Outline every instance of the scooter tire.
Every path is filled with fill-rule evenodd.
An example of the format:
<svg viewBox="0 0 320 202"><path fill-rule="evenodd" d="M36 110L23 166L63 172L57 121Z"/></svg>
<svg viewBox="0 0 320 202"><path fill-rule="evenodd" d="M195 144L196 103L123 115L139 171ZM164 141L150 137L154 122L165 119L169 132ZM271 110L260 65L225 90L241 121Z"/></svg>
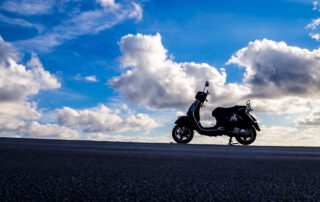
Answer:
<svg viewBox="0 0 320 202"><path fill-rule="evenodd" d="M181 144L186 144L188 143L193 139L194 133L192 129L185 126L176 125L173 129L172 132L172 136L175 142ZM186 132L189 134L183 134L183 137L181 134L181 130L183 130L183 131L187 130Z"/></svg>
<svg viewBox="0 0 320 202"><path fill-rule="evenodd" d="M240 136L237 136L236 139L240 144L245 145L249 145L253 143L255 141L256 137L256 131L254 127L250 126L251 127L248 127L249 132L250 130L251 136L249 139L244 138Z"/></svg>

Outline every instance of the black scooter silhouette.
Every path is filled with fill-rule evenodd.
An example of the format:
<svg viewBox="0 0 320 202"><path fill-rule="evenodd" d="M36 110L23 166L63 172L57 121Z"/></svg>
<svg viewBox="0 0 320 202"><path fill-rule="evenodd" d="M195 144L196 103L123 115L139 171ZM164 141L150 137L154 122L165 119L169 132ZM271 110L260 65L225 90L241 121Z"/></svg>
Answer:
<svg viewBox="0 0 320 202"><path fill-rule="evenodd" d="M246 101L246 106L236 106L228 108L223 108L219 107L213 110L212 114L216 119L216 125L213 127L203 127L200 122L200 108L202 108L204 102L209 100L206 99L209 92L205 89L210 85L207 80L203 91L196 92L195 100L191 106L190 106L186 116L181 116L175 121L176 126L172 129L172 136L174 140L178 143L189 143L192 139L194 135L194 129L201 135L212 136L219 136L226 135L230 137L229 144L233 143L232 142L232 138L235 137L238 142L243 145L248 145L254 142L256 138L256 130L260 132L260 129L256 118L249 113L254 110L251 107L250 100Z"/></svg>

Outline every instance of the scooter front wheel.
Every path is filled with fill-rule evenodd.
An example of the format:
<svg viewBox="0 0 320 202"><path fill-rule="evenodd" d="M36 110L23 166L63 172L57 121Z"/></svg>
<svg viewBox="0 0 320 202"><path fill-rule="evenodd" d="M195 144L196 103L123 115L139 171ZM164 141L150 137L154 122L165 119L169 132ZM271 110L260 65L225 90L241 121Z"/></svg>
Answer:
<svg viewBox="0 0 320 202"><path fill-rule="evenodd" d="M176 143L185 143L183 144L189 143L192 139L194 135L194 133L192 129L185 126L176 125L173 129L172 132L172 136Z"/></svg>

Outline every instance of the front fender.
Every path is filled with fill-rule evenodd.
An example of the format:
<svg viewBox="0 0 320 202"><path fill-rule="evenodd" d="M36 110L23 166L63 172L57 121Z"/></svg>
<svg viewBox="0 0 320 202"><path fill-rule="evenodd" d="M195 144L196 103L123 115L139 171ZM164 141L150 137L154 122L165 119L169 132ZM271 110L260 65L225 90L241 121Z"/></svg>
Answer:
<svg viewBox="0 0 320 202"><path fill-rule="evenodd" d="M187 116L180 116L175 122L175 124L179 125L192 127L193 125L193 121L191 117Z"/></svg>

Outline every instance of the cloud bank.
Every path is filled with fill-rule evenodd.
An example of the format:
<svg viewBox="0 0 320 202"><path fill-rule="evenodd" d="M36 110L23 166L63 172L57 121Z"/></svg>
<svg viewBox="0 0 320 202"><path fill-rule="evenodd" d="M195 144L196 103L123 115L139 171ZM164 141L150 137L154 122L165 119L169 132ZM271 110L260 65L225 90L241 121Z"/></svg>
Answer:
<svg viewBox="0 0 320 202"><path fill-rule="evenodd" d="M94 134L100 133L99 138L103 132L107 137L109 133L120 133L130 131L148 131L160 126L160 124L146 114L140 113L136 113L128 108L126 105L112 109L103 104L101 104L96 107L86 109L78 110L67 107L56 109L53 113L56 118L55 123L42 123L42 109L38 109L36 102L32 101L31 97L38 94L42 91L59 89L61 84L56 77L45 69L37 55L33 53L29 62L25 65L20 63L19 54L11 44L6 42L0 37L0 131L0 135L5 136L47 138L55 138L70 139L91 137Z"/></svg>
<svg viewBox="0 0 320 202"><path fill-rule="evenodd" d="M64 126L74 128L81 127L84 132L91 133L114 132L147 131L155 128L160 125L147 115L142 113L134 114L125 104L120 108L113 110L102 104L101 104L96 107L82 110L77 110L67 107L62 108L57 110L58 123Z"/></svg>

